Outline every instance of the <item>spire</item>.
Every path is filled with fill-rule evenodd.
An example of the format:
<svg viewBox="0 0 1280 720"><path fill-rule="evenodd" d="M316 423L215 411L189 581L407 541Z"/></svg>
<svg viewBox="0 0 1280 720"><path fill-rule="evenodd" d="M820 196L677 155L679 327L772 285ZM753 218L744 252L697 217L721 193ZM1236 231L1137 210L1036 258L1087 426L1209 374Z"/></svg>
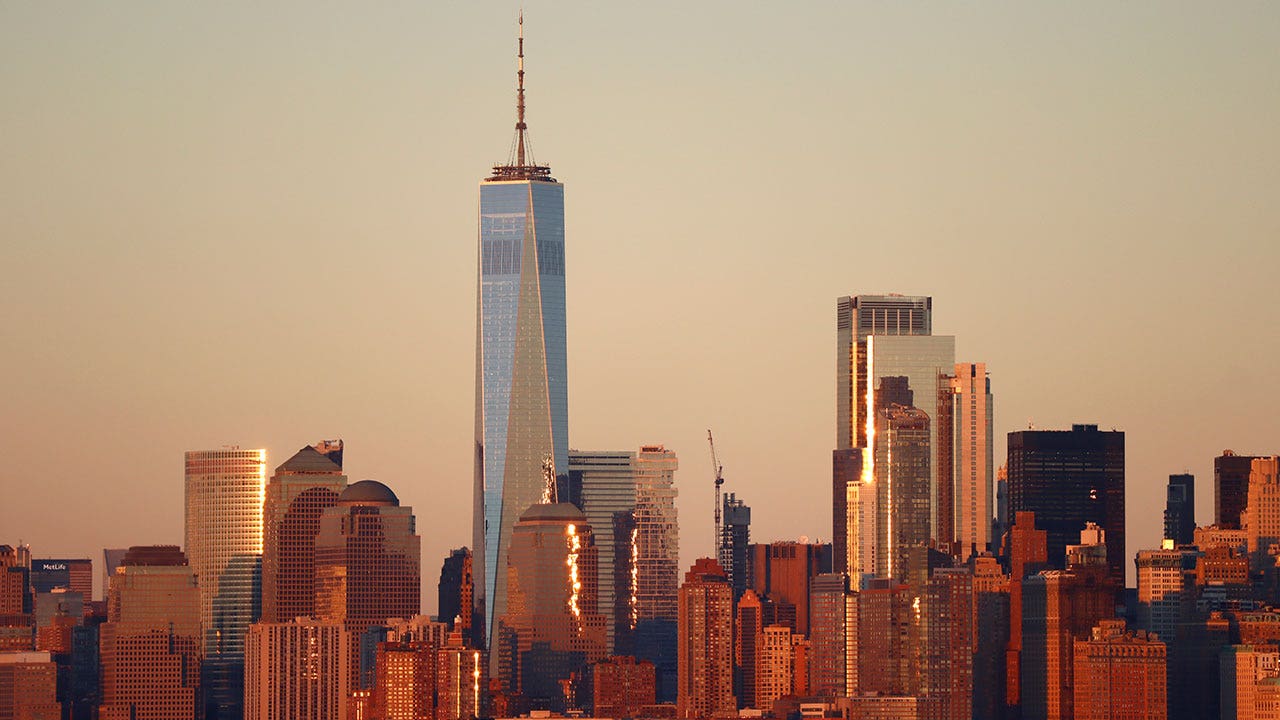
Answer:
<svg viewBox="0 0 1280 720"><path fill-rule="evenodd" d="M532 150L528 138L527 125L525 119L524 57L523 42L523 11L521 10L518 21L517 54L517 120L515 126L515 137L507 164L494 166L493 173L487 180L492 181L515 180L533 180L551 182L556 182L550 175L550 166L538 165L532 155Z"/></svg>

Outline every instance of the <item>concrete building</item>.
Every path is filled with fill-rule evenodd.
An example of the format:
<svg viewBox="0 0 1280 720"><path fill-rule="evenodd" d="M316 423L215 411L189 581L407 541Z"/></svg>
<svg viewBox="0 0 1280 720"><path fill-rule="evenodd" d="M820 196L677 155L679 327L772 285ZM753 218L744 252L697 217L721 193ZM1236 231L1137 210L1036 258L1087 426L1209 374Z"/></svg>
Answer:
<svg viewBox="0 0 1280 720"><path fill-rule="evenodd" d="M1005 554L1009 559L1010 571L1009 598L1008 651L1006 655L1006 706L1017 707L1021 705L1021 669L1022 665L1023 599L1024 579L1041 571L1047 563L1047 532L1037 528L1035 512L1023 511L1015 514L1015 521L1007 532Z"/></svg>
<svg viewBox="0 0 1280 720"><path fill-rule="evenodd" d="M262 622L288 622L299 617L315 616L315 541L322 512L336 504L347 483L347 477L342 471L343 444L341 440L333 440L302 448L286 462L278 466L266 486L263 511L264 537L262 568Z"/></svg>
<svg viewBox="0 0 1280 720"><path fill-rule="evenodd" d="M57 684L57 666L48 652L29 652L0 652L0 718L18 720L62 720L62 706L56 698Z"/></svg>
<svg viewBox="0 0 1280 720"><path fill-rule="evenodd" d="M195 720L203 715L200 705L201 651L201 598L195 575L184 554L175 546L141 546L130 548L110 582L107 594L108 621L100 627L102 695L100 714L101 720Z"/></svg>
<svg viewBox="0 0 1280 720"><path fill-rule="evenodd" d="M348 661L350 637L340 622L298 618L289 622L260 622L250 626L246 643L245 720L292 720L298 718L313 720L347 720Z"/></svg>
<svg viewBox="0 0 1280 720"><path fill-rule="evenodd" d="M478 635L483 625L482 615L475 604L475 579L473 571L473 555L467 547L451 550L442 565L438 586L438 601L439 619L448 624L450 630L461 629L463 640L477 647L484 645Z"/></svg>
<svg viewBox="0 0 1280 720"><path fill-rule="evenodd" d="M1124 620L1104 620L1091 631L1089 639L1074 640L1074 686L1073 690L1074 716L1077 720L1166 720L1169 716L1166 689L1166 644L1145 632L1126 632Z"/></svg>
<svg viewBox="0 0 1280 720"><path fill-rule="evenodd" d="M483 651L466 643L460 630L456 627L450 633L444 646L437 652L436 683L437 690L435 720L468 720L485 715L483 691L489 686L487 670L488 664Z"/></svg>
<svg viewBox="0 0 1280 720"><path fill-rule="evenodd" d="M1023 580L1022 616L1021 697L1022 717L1026 720L1068 720L1073 717L1073 640L1089 637L1093 627L1103 620L1115 617L1115 591L1103 570L1045 570Z"/></svg>
<svg viewBox="0 0 1280 720"><path fill-rule="evenodd" d="M916 605L919 595L916 589L889 579L875 579L858 593L857 690L862 693L878 693L884 695L918 695L921 687L919 650L921 646L920 625L917 620Z"/></svg>
<svg viewBox="0 0 1280 720"><path fill-rule="evenodd" d="M1262 690L1264 683L1274 682L1280 675L1280 653L1274 645L1254 645L1245 644L1229 646L1222 651L1220 662L1220 680L1221 694L1220 717L1224 720L1261 720L1270 709L1263 706L1273 693Z"/></svg>
<svg viewBox="0 0 1280 720"><path fill-rule="evenodd" d="M936 570L924 585L919 604L920 640L920 694L923 699L923 716L932 720L971 720L974 708L974 605L973 578L967 568L944 568Z"/></svg>
<svg viewBox="0 0 1280 720"><path fill-rule="evenodd" d="M733 598L731 586L725 572L715 560L703 557L697 561L686 574L678 593L679 625L679 677L677 703L677 718L706 718L736 713L737 707L732 685Z"/></svg>

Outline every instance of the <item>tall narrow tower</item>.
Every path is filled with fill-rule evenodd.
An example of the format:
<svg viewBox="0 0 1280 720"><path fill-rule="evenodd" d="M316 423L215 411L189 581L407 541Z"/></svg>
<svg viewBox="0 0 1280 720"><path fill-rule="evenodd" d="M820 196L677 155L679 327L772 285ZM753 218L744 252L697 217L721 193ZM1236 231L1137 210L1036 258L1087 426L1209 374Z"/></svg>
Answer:
<svg viewBox="0 0 1280 720"><path fill-rule="evenodd" d="M523 21L521 16L517 68L517 119L511 157L480 184L478 249L475 464L473 545L480 606L484 608L483 641L493 637L494 620L507 612L507 558L512 530L522 512L540 500L544 486L542 464L547 455L561 474L568 469L566 337L563 186L551 176L550 167L533 161L525 120Z"/></svg>

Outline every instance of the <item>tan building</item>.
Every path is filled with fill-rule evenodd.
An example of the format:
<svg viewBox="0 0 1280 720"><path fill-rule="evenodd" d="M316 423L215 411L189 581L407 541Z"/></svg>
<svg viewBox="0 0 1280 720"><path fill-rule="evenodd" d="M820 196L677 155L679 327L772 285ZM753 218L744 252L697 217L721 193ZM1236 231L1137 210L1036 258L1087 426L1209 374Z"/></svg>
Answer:
<svg viewBox="0 0 1280 720"><path fill-rule="evenodd" d="M379 643L376 653L375 680L372 695L372 707L374 716L380 720L418 720L432 717L434 713L437 668L436 657L438 646L433 642L408 641Z"/></svg>
<svg viewBox="0 0 1280 720"><path fill-rule="evenodd" d="M56 699L57 666L48 652L0 652L0 718L7 720L61 720L61 705Z"/></svg>
<svg viewBox="0 0 1280 720"><path fill-rule="evenodd" d="M292 720L299 717L314 720L345 720L347 716L347 661L350 639L340 623L300 618L286 623L257 623L250 626L246 644L245 667L245 720Z"/></svg>
<svg viewBox="0 0 1280 720"><path fill-rule="evenodd" d="M111 579L107 591L108 621L100 627L102 698L100 713L101 720L193 720L199 715L201 656L200 596L195 576L184 554L175 546L140 546L131 548Z"/></svg>
<svg viewBox="0 0 1280 720"><path fill-rule="evenodd" d="M775 701L785 696L793 694L793 669L794 653L791 629L785 625L770 625L763 628L757 638L757 650L755 680L755 706L758 710L771 711Z"/></svg>
<svg viewBox="0 0 1280 720"><path fill-rule="evenodd" d="M702 558L697 561L686 574L678 593L678 649L679 673L677 703L677 718L708 718L736 714L737 708L732 685L732 660L733 618L732 589L722 567L714 559Z"/></svg>
<svg viewBox="0 0 1280 720"><path fill-rule="evenodd" d="M1105 620L1092 630L1090 639L1074 641L1074 711L1076 720L1165 720L1168 716L1166 681L1166 645L1145 632L1126 632L1124 620Z"/></svg>
<svg viewBox="0 0 1280 720"><path fill-rule="evenodd" d="M1275 645L1233 645L1224 649L1220 657L1220 717L1224 719L1247 720L1258 720L1261 716L1258 711L1260 704L1271 694L1259 692L1264 681L1280 677L1280 653Z"/></svg>
<svg viewBox="0 0 1280 720"><path fill-rule="evenodd" d="M263 512L264 538L262 566L262 622L287 622L299 617L315 616L315 543L321 512L337 504L339 496L348 484L342 469L342 440L336 440L305 447L276 469L266 486Z"/></svg>
<svg viewBox="0 0 1280 720"><path fill-rule="evenodd" d="M1140 550L1136 558L1138 599L1137 624L1140 629L1155 633L1162 641L1174 642L1179 624L1193 622L1195 612L1195 578L1196 552L1183 550Z"/></svg>
<svg viewBox="0 0 1280 720"><path fill-rule="evenodd" d="M34 601L29 582L29 549L7 545L0 545L0 651L25 651L34 649Z"/></svg>
<svg viewBox="0 0 1280 720"><path fill-rule="evenodd" d="M1280 456L1253 458L1249 477L1247 506L1241 516L1242 527L1245 531L1251 567L1256 570L1275 566L1275 556L1280 550Z"/></svg>
<svg viewBox="0 0 1280 720"><path fill-rule="evenodd" d="M991 519L994 515L993 486L993 398L985 363L955 363L955 373L951 379L951 406L954 425L953 452L949 453L954 464L952 504L955 554L962 561L988 550L991 543Z"/></svg>

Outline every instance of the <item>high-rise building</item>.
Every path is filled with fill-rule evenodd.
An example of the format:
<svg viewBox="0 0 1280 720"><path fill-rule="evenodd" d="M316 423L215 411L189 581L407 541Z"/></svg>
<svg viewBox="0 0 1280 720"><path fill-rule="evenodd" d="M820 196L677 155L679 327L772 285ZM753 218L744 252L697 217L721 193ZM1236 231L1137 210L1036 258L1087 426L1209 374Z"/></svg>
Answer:
<svg viewBox="0 0 1280 720"><path fill-rule="evenodd" d="M315 613L315 543L321 513L335 504L348 482L342 468L342 440L333 440L302 448L277 469L266 485L263 509L264 543L262 566L262 621L284 623L299 617L312 617Z"/></svg>
<svg viewBox="0 0 1280 720"><path fill-rule="evenodd" d="M473 556L469 548L464 547L452 550L443 562L438 587L438 608L440 621L447 623L451 631L456 628L461 631L463 640L473 647L480 646L479 638L475 637L474 632L479 630L483 623L482 619L475 604L475 580L473 572Z"/></svg>
<svg viewBox="0 0 1280 720"><path fill-rule="evenodd" d="M374 716L383 720L416 720L433 716L435 699L437 694L436 681L438 643L426 641L390 641L377 644L376 667L372 698Z"/></svg>
<svg viewBox="0 0 1280 720"><path fill-rule="evenodd" d="M261 557L263 549L263 508L266 474L266 451L231 447L213 451L190 451L185 454L185 552L200 590L205 704L206 719L239 718L243 715L244 638L248 625L259 617L261 608Z"/></svg>
<svg viewBox="0 0 1280 720"><path fill-rule="evenodd" d="M103 553L103 557L104 563L102 569L102 597L105 601L106 591L110 581L110 577L114 575L116 570L121 564L128 551L128 548L104 548Z"/></svg>
<svg viewBox="0 0 1280 720"><path fill-rule="evenodd" d="M496 667L505 691L536 707L564 711L568 704L563 683L607 655L605 617L598 612L597 561L592 529L582 511L572 504L547 502L529 506L512 531L508 557L508 611L499 619L491 649L497 657Z"/></svg>
<svg viewBox="0 0 1280 720"><path fill-rule="evenodd" d="M656 679L655 668L652 663L627 656L613 656L595 663L591 668L591 680L594 717L607 718L630 718L641 717L645 708L656 703Z"/></svg>
<svg viewBox="0 0 1280 720"><path fill-rule="evenodd" d="M1004 573L997 560L991 556L976 556L970 559L973 576L973 644L973 717L997 720L1003 717L1006 707L1007 656L1010 631L1010 589L1009 576Z"/></svg>
<svg viewBox="0 0 1280 720"><path fill-rule="evenodd" d="M1166 644L1142 631L1126 633L1124 620L1103 620L1091 631L1091 637L1074 641L1074 717L1080 720L1165 720L1169 717L1166 693Z"/></svg>
<svg viewBox="0 0 1280 720"><path fill-rule="evenodd" d="M1175 643L1180 627L1195 621L1197 595L1195 580L1195 571L1198 552L1190 549L1162 549L1158 550L1140 550L1136 557L1138 605L1137 610L1137 628L1155 634L1166 643Z"/></svg>
<svg viewBox="0 0 1280 720"><path fill-rule="evenodd" d="M339 622L297 618L288 622L260 622L250 626L246 642L245 697L245 720L291 720L298 717L319 720L346 720L347 714L349 635Z"/></svg>
<svg viewBox="0 0 1280 720"><path fill-rule="evenodd" d="M810 692L825 697L849 696L857 693L858 636L857 593L851 588L849 576L841 573L819 575L812 583L810 607L812 648L810 659Z"/></svg>
<svg viewBox="0 0 1280 720"><path fill-rule="evenodd" d="M1015 518L1006 535L1006 552L1010 567L1008 645L1006 660L1007 679L1006 684L1006 705L1013 708L1021 704L1021 669L1023 614L1022 610L1023 580L1043 569L1047 562L1047 532L1036 528L1035 512L1017 512Z"/></svg>
<svg viewBox="0 0 1280 720"><path fill-rule="evenodd" d="M56 588L63 588L80 594L86 604L93 599L92 559L33 559L31 566L30 581L33 590L36 594L49 592Z"/></svg>
<svg viewBox="0 0 1280 720"><path fill-rule="evenodd" d="M749 554L751 509L733 493L726 493L722 499L722 525L718 560L733 590L735 604L749 586Z"/></svg>
<svg viewBox="0 0 1280 720"><path fill-rule="evenodd" d="M1273 683L1280 677L1280 654L1274 644L1258 645L1240 644L1225 647L1221 655L1220 671L1221 693L1220 717L1224 719L1249 720L1258 720L1275 717L1274 710L1277 706L1265 707L1273 694L1263 685Z"/></svg>
<svg viewBox="0 0 1280 720"><path fill-rule="evenodd" d="M1280 542L1280 456L1254 458L1251 463L1251 470L1248 483L1247 504L1241 516L1241 525L1246 530L1247 546L1252 570L1274 571L1275 565L1270 555L1271 547Z"/></svg>
<svg viewBox="0 0 1280 720"><path fill-rule="evenodd" d="M445 644L437 653L436 682L437 691L435 720L468 720L483 716L483 689L488 686L487 663L481 650L466 644L459 629L455 627L449 634Z"/></svg>
<svg viewBox="0 0 1280 720"><path fill-rule="evenodd" d="M565 286L564 187L551 176L550 166L536 164L529 149L524 112L523 25L521 20L514 153L507 164L497 166L480 185L478 257L475 446L474 566L480 579L480 601L486 614L486 638L492 638L496 620L506 613L507 554L511 533L523 510L538 502L543 492L543 464L548 455L560 473L568 471L568 424Z"/></svg>
<svg viewBox="0 0 1280 720"><path fill-rule="evenodd" d="M1070 431L1034 430L1011 432L1008 436L1008 477L1011 512L1034 511L1037 524L1047 532L1048 563L1054 567L1065 568L1066 545L1074 542L1088 522L1094 522L1105 531L1108 563L1112 581L1117 589L1124 587L1127 556L1125 548L1125 447L1123 431L1099 431L1097 425L1075 424Z"/></svg>
<svg viewBox="0 0 1280 720"><path fill-rule="evenodd" d="M784 696L793 694L793 670L794 654L791 627L775 624L763 627L756 639L755 690L754 707L758 709L772 711L775 702Z"/></svg>
<svg viewBox="0 0 1280 720"><path fill-rule="evenodd" d="M894 402L884 406L875 415L875 484L877 488L876 521L876 575L906 581L912 570L909 560L913 549L927 547L930 540L930 443L931 421L927 413L910 405L910 396L907 390L906 405Z"/></svg>
<svg viewBox="0 0 1280 720"><path fill-rule="evenodd" d="M758 642L764 626L764 608L758 595L752 590L748 588L736 602L734 628L734 694L744 707L752 708L756 707L756 681L758 657Z"/></svg>
<svg viewBox="0 0 1280 720"><path fill-rule="evenodd" d="M5 544L0 546L0 651L28 651L34 649L34 598L30 586L29 556L20 548Z"/></svg>
<svg viewBox="0 0 1280 720"><path fill-rule="evenodd" d="M920 693L924 700L924 716L932 720L969 720L973 717L974 697L973 675L974 645L973 578L967 568L942 568L935 571L925 583L920 596L919 616L920 630Z"/></svg>
<svg viewBox="0 0 1280 720"><path fill-rule="evenodd" d="M1021 697L1022 717L1028 719L1066 720L1073 717L1072 666L1073 639L1085 639L1100 621L1114 617L1116 592L1102 567L1073 570L1048 570L1022 580L1021 681Z"/></svg>
<svg viewBox="0 0 1280 720"><path fill-rule="evenodd" d="M630 641L635 657L654 663L656 673L658 701L675 703L678 676L677 655L679 564L679 525L675 502L678 492L674 485L674 474L678 467L677 454L660 445L641 446L636 461L636 502L631 531L633 560L632 590L628 599L632 622Z"/></svg>
<svg viewBox="0 0 1280 720"><path fill-rule="evenodd" d="M1176 545L1187 545L1192 543L1195 529L1194 474L1175 474L1169 476L1166 495L1166 503L1164 515L1164 538L1173 540Z"/></svg>
<svg viewBox="0 0 1280 720"><path fill-rule="evenodd" d="M48 652L29 652L0 652L0 718L20 720L61 720L63 707L56 697L57 666Z"/></svg>
<svg viewBox="0 0 1280 720"><path fill-rule="evenodd" d="M678 593L679 623L679 674L677 708L677 718L705 718L734 714L737 708L732 686L733 666L733 605L732 588L724 571L714 559L702 558L697 561L686 574Z"/></svg>
<svg viewBox="0 0 1280 720"><path fill-rule="evenodd" d="M939 540L955 545L955 553L961 561L990 549L992 544L992 520L994 512L993 397L985 363L956 363L951 381L951 395L952 443L941 448L952 464L951 506L944 502L940 514L943 526L952 528L952 534L940 533Z"/></svg>
<svg viewBox="0 0 1280 720"><path fill-rule="evenodd" d="M884 695L918 695L920 688L920 626L916 605L920 595L917 589L888 578L876 578L857 593L857 630L858 691L864 693L878 693Z"/></svg>
<svg viewBox="0 0 1280 720"><path fill-rule="evenodd" d="M1238 529L1242 526L1240 517L1247 505L1249 478L1252 468L1252 461L1259 456L1239 455L1228 449L1214 459L1214 495L1215 507L1214 524L1225 529Z"/></svg>
<svg viewBox="0 0 1280 720"><path fill-rule="evenodd" d="M393 617L408 618L420 613L420 541L411 507L402 506L392 490L380 482L364 480L347 486L338 498L337 504L322 511L315 543L316 600L315 609L317 619L342 623L350 637L348 659L352 670L347 677L352 686L357 684L358 638L371 627Z"/></svg>
<svg viewBox="0 0 1280 720"><path fill-rule="evenodd" d="M861 448L847 448L833 451L833 555L832 568L834 572L847 573L854 577L875 572L875 551L876 489L873 478L864 474L863 455L866 450Z"/></svg>
<svg viewBox="0 0 1280 720"><path fill-rule="evenodd" d="M630 534L636 502L635 451L587 451L569 450L569 484L574 500L560 498L575 503L582 509L592 528L599 559L598 580L600 613L606 617L609 652L619 652L616 640L618 633L627 638L632 627L631 588L632 546ZM618 537L616 530L626 531L626 537Z"/></svg>
<svg viewBox="0 0 1280 720"><path fill-rule="evenodd" d="M199 696L201 672L201 596L194 573L182 551L175 546L132 546L112 577L107 591L108 621L100 626L102 701L100 712L101 720L193 720L202 716Z"/></svg>
<svg viewBox="0 0 1280 720"><path fill-rule="evenodd" d="M819 575L831 572L832 558L832 546L822 543L786 541L778 541L771 543L750 545L749 554L751 563L749 573L750 585L757 595L776 604L785 604L795 608L795 619L792 631L806 636L810 635L810 590L812 581Z"/></svg>

